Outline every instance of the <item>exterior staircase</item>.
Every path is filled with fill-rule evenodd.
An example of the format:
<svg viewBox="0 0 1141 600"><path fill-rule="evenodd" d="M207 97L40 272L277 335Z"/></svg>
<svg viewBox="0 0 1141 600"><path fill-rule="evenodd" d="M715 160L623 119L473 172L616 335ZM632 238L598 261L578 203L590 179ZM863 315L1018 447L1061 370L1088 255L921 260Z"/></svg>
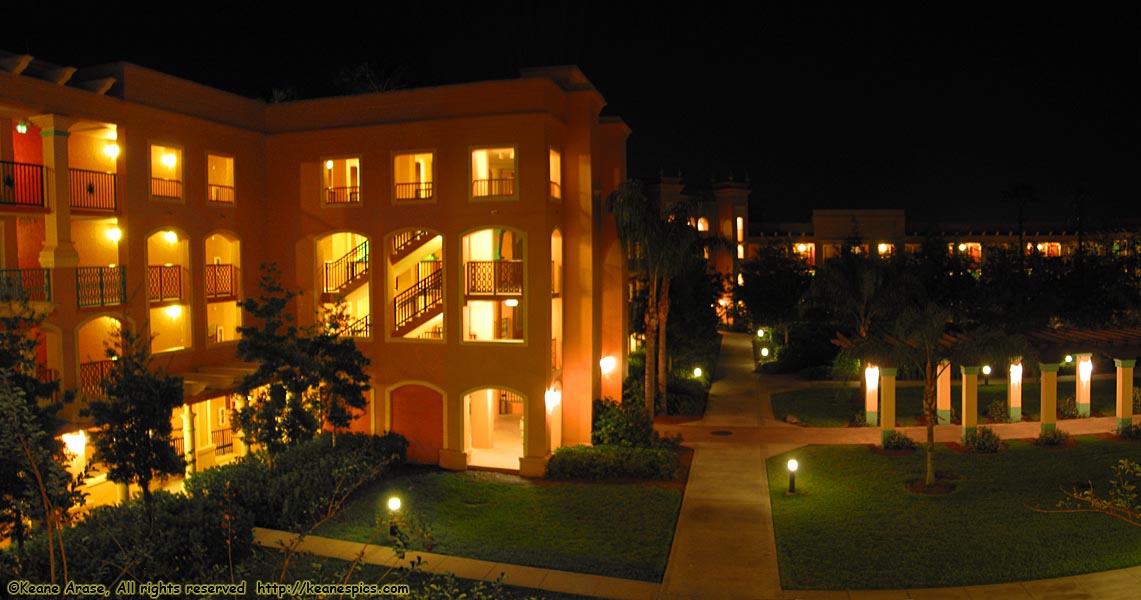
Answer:
<svg viewBox="0 0 1141 600"><path fill-rule="evenodd" d="M330 303L336 302L338 298L346 296L368 282L369 268L369 242L366 240L333 262L325 265L323 302Z"/></svg>
<svg viewBox="0 0 1141 600"><path fill-rule="evenodd" d="M441 265L428 275L409 288L399 293L393 300L394 328L393 335L401 337L421 326L442 313L443 309L443 269ZM428 263L438 265L440 263Z"/></svg>

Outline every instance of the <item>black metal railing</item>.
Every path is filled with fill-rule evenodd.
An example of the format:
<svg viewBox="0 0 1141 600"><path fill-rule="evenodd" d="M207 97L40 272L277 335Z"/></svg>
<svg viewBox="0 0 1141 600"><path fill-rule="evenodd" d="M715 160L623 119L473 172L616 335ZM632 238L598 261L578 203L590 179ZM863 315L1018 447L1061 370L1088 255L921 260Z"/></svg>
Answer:
<svg viewBox="0 0 1141 600"><path fill-rule="evenodd" d="M371 324L370 315L365 315L346 324L338 333L341 337L371 337Z"/></svg>
<svg viewBox="0 0 1141 600"><path fill-rule="evenodd" d="M173 448L175 452L178 456L184 456L185 452L184 438L180 436L178 437L171 437L170 441Z"/></svg>
<svg viewBox="0 0 1141 600"><path fill-rule="evenodd" d="M151 177L151 195L155 197L177 199L182 198L182 182L179 180L174 180Z"/></svg>
<svg viewBox="0 0 1141 600"><path fill-rule="evenodd" d="M126 279L124 265L114 267L77 267L76 272L76 294L77 304L79 308L98 306L121 305L126 303Z"/></svg>
<svg viewBox="0 0 1141 600"><path fill-rule="evenodd" d="M442 327L437 328L423 332L417 337L420 339L443 340L444 334Z"/></svg>
<svg viewBox="0 0 1141 600"><path fill-rule="evenodd" d="M115 361L108 360L81 363L79 372L80 378L80 387L81 391L90 396L103 396L102 382L108 378L115 364Z"/></svg>
<svg viewBox="0 0 1141 600"><path fill-rule="evenodd" d="M498 261L467 261L466 266L466 294L471 295L499 295L518 296L523 294L523 282L524 262L520 260L500 260Z"/></svg>
<svg viewBox="0 0 1141 600"><path fill-rule="evenodd" d="M37 301L46 302L51 300L50 269L6 269L0 271L0 300L7 301Z"/></svg>
<svg viewBox="0 0 1141 600"><path fill-rule="evenodd" d="M436 270L396 296L393 301L393 309L395 328L398 332L404 327L441 306L443 302L443 271L441 267Z"/></svg>
<svg viewBox="0 0 1141 600"><path fill-rule="evenodd" d="M395 186L395 198L398 200L408 200L431 199L433 196L433 186L432 182L415 182L411 183L397 183Z"/></svg>
<svg viewBox="0 0 1141 600"><path fill-rule="evenodd" d="M514 185L515 180L512 178L501 178L499 179L479 179L473 180L473 196L479 197L494 196L509 196L515 194Z"/></svg>
<svg viewBox="0 0 1141 600"><path fill-rule="evenodd" d="M71 168L69 172L69 185L70 208L103 211L116 211L116 174Z"/></svg>
<svg viewBox="0 0 1141 600"><path fill-rule="evenodd" d="M392 249L390 257L391 262L395 262L406 256L419 247L434 237L434 234L425 230L406 230L394 235L392 241Z"/></svg>
<svg viewBox="0 0 1141 600"><path fill-rule="evenodd" d="M369 266L369 242L366 240L333 262L325 264L324 288L326 292L337 292L359 277L367 273Z"/></svg>
<svg viewBox="0 0 1141 600"><path fill-rule="evenodd" d="M230 186L215 184L208 184L207 189L207 198L209 201L223 203L233 203L235 195L234 187Z"/></svg>
<svg viewBox="0 0 1141 600"><path fill-rule="evenodd" d="M148 296L151 302L160 302L172 300L182 300L182 268L178 265L160 266L150 265L148 269Z"/></svg>
<svg viewBox="0 0 1141 600"><path fill-rule="evenodd" d="M232 429L225 429L215 430L211 432L211 440L215 447L215 456L218 457L234 453L233 436Z"/></svg>
<svg viewBox="0 0 1141 600"><path fill-rule="evenodd" d="M346 204L359 203L360 199L359 186L346 186L344 187L330 187L326 188L326 204Z"/></svg>
<svg viewBox="0 0 1141 600"><path fill-rule="evenodd" d="M236 270L233 265L225 264L210 264L205 267L205 287L207 301L236 299Z"/></svg>
<svg viewBox="0 0 1141 600"><path fill-rule="evenodd" d="M45 207L45 184L43 165L19 163L8 161L0 161L0 205Z"/></svg>

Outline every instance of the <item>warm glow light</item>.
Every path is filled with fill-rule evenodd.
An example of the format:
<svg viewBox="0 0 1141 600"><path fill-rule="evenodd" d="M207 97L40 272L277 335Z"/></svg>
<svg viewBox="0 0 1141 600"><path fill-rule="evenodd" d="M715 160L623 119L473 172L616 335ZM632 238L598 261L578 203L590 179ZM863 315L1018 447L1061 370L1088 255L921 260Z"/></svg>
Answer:
<svg viewBox="0 0 1141 600"><path fill-rule="evenodd" d="M880 243L879 245L878 243L877 249L880 254L885 254L887 253L889 248L888 244L884 243Z"/></svg>
<svg viewBox="0 0 1141 600"><path fill-rule="evenodd" d="M84 430L81 430L75 433L62 434L61 438L69 452L74 455L80 457L84 457L87 440Z"/></svg>
<svg viewBox="0 0 1141 600"><path fill-rule="evenodd" d="M1021 364L1011 364L1010 367L1010 376L1012 384L1017 384L1021 383L1022 379L1023 368Z"/></svg>
<svg viewBox="0 0 1141 600"><path fill-rule="evenodd" d="M27 134L28 126L26 122L19 122L16 126L16 131L21 134Z"/></svg>
<svg viewBox="0 0 1141 600"><path fill-rule="evenodd" d="M116 243L121 240L122 234L121 230L117 227L113 227L107 230L106 235L109 240Z"/></svg>
<svg viewBox="0 0 1141 600"><path fill-rule="evenodd" d="M512 298L505 301L505 305L509 307L513 307L513 308L518 306L519 302L517 299Z"/></svg>
<svg viewBox="0 0 1141 600"><path fill-rule="evenodd" d="M1087 382L1090 380L1092 372L1092 361L1086 359L1078 363L1078 370L1080 377L1083 382Z"/></svg>
<svg viewBox="0 0 1141 600"><path fill-rule="evenodd" d="M762 338L764 337L764 330L762 329L758 329L757 332L757 337Z"/></svg>
<svg viewBox="0 0 1141 600"><path fill-rule="evenodd" d="M1064 358L1064 362L1068 363L1072 363L1073 361L1073 356L1071 355L1066 355Z"/></svg>
<svg viewBox="0 0 1141 600"><path fill-rule="evenodd" d="M1044 246L1042 246L1044 245L1040 243L1036 245L1036 248L1038 251L1042 251Z"/></svg>
<svg viewBox="0 0 1141 600"><path fill-rule="evenodd" d="M177 233L173 231L165 231L162 235L163 239L167 242L171 244L177 243L178 239Z"/></svg>
<svg viewBox="0 0 1141 600"><path fill-rule="evenodd" d="M769 348L765 347L763 348L762 348L760 353L763 357L767 357L771 354Z"/></svg>
<svg viewBox="0 0 1141 600"><path fill-rule="evenodd" d="M796 472L798 469L798 461L795 459L790 459L787 464L787 467L790 472Z"/></svg>
<svg viewBox="0 0 1141 600"><path fill-rule="evenodd" d="M387 502L387 506L390 511L398 511L401 507L401 500L397 497L394 496L389 498Z"/></svg>
<svg viewBox="0 0 1141 600"><path fill-rule="evenodd" d="M965 243L960 243L958 246L958 250L960 251L964 251L968 248L967 247Z"/></svg>
<svg viewBox="0 0 1141 600"><path fill-rule="evenodd" d="M703 370L699 367L695 367L693 371L694 378L695 377L699 378L703 375Z"/></svg>
<svg viewBox="0 0 1141 600"><path fill-rule="evenodd" d="M332 170L334 166L334 162L331 160L327 160L325 163L325 168L328 170Z"/></svg>
<svg viewBox="0 0 1141 600"><path fill-rule="evenodd" d="M549 415L561 402L561 391L552 389L548 389L545 393L544 397L546 409Z"/></svg>
<svg viewBox="0 0 1141 600"><path fill-rule="evenodd" d="M982 373L989 376L992 372L992 368L988 365L984 365L982 368Z"/></svg>
<svg viewBox="0 0 1141 600"><path fill-rule="evenodd" d="M740 286L744 286L744 281L743 274L738 273L737 278L737 284Z"/></svg>
<svg viewBox="0 0 1141 600"><path fill-rule="evenodd" d="M804 253L807 249L807 245L803 243L801 243L796 245L796 251Z"/></svg>
<svg viewBox="0 0 1141 600"><path fill-rule="evenodd" d="M613 356L605 356L599 361L600 368L603 375L608 375L614 371L617 365L617 359Z"/></svg>
<svg viewBox="0 0 1141 600"><path fill-rule="evenodd" d="M167 153L162 156L161 159L162 164L169 168L173 169L177 162L177 157L172 153Z"/></svg>
<svg viewBox="0 0 1141 600"><path fill-rule="evenodd" d="M869 365L865 371L865 379L868 389L874 389L878 387L878 380L880 375L880 371L878 367Z"/></svg>
<svg viewBox="0 0 1141 600"><path fill-rule="evenodd" d="M182 307L178 305L172 305L165 308L165 312L167 316L173 319L176 319L180 317L182 312Z"/></svg>
<svg viewBox="0 0 1141 600"><path fill-rule="evenodd" d="M105 155L113 160L119 156L120 150L119 145L111 143L104 146L103 151Z"/></svg>

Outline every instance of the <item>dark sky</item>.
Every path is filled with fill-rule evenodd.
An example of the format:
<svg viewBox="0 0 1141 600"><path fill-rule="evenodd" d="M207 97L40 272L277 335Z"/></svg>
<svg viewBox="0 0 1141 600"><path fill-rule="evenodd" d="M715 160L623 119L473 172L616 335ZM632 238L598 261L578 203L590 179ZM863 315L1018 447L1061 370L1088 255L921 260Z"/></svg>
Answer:
<svg viewBox="0 0 1141 600"><path fill-rule="evenodd" d="M716 177L750 178L753 188L753 220L808 220L811 208L904 207L914 219L1014 221L1015 208L1002 202L1002 190L1018 182L1032 185L1040 202L1029 207L1029 220L1070 221L1080 198L1090 221L1108 221L1121 211L1141 218L1141 106L1137 92L1141 68L1141 4L1078 2L955 2L927 3L786 2L743 9L716 2L660 3L648 12L621 2L537 3L422 3L398 12L387 1L367 10L333 3L266 15L234 7L223 20L200 9L177 14L135 13L111 1L71 11L50 28L41 21L0 31L0 48L74 66L126 60L245 95L267 98L273 88L294 88L302 98L336 93L333 82L339 69L368 61L408 87L510 77L527 65L578 64L633 131L628 149L632 175L677 174L698 188Z"/></svg>

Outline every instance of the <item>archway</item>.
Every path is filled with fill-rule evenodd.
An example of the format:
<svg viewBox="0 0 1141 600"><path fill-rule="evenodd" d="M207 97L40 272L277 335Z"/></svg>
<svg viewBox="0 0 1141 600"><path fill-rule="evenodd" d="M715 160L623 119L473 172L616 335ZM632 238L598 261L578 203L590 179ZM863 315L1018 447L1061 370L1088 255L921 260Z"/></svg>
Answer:
<svg viewBox="0 0 1141 600"><path fill-rule="evenodd" d="M519 470L519 460L524 454L523 444L526 398L521 394L505 388L485 388L469 392L464 397L464 441L469 465L515 470Z"/></svg>

